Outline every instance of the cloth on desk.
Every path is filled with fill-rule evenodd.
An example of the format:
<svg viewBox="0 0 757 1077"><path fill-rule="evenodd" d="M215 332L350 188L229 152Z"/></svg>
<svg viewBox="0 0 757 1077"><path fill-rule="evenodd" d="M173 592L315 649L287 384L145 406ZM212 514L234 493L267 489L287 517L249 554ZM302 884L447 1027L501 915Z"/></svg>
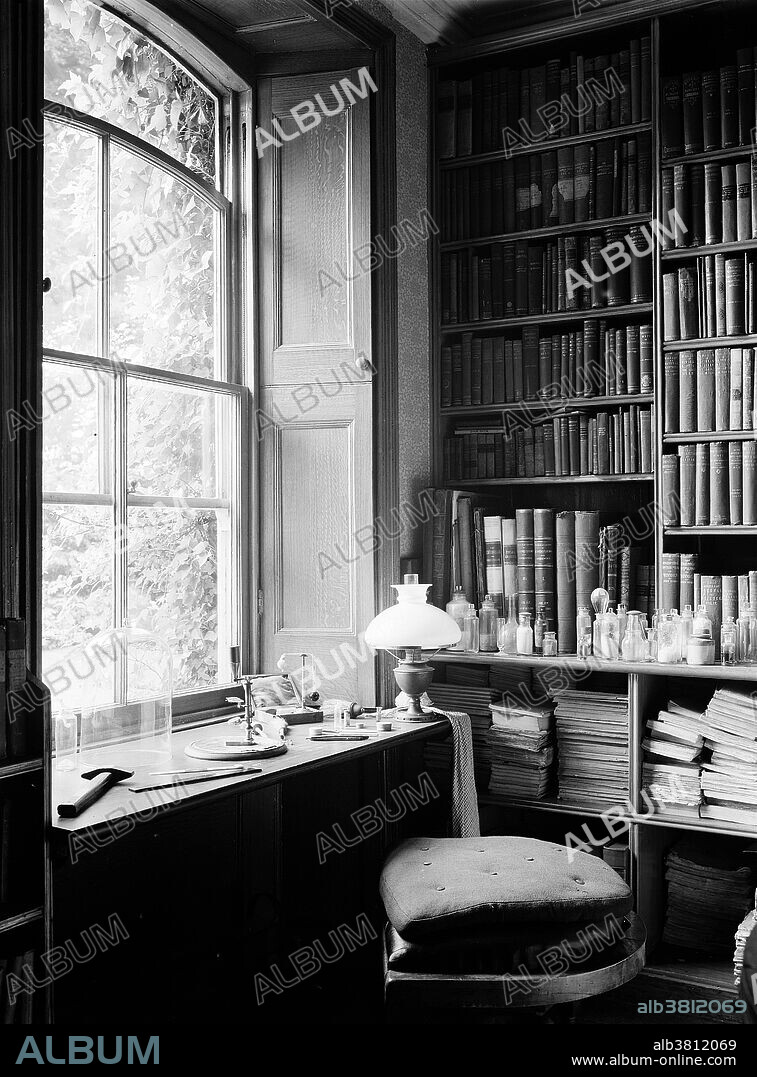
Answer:
<svg viewBox="0 0 757 1077"><path fill-rule="evenodd" d="M474 775L474 762L471 723L468 713L451 711L439 711L448 718L452 727L453 750L451 804L451 837L480 837L480 827L477 794Z"/></svg>

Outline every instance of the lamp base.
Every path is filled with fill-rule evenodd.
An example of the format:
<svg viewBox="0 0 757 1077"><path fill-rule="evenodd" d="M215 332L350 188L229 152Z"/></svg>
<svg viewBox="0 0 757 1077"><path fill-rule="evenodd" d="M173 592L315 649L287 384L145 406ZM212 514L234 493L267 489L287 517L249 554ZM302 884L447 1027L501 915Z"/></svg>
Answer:
<svg viewBox="0 0 757 1077"><path fill-rule="evenodd" d="M391 720L419 723L437 722L445 719L446 715L441 712L434 710L425 710L419 709L416 711L412 706L406 710L395 708L383 711L382 715Z"/></svg>

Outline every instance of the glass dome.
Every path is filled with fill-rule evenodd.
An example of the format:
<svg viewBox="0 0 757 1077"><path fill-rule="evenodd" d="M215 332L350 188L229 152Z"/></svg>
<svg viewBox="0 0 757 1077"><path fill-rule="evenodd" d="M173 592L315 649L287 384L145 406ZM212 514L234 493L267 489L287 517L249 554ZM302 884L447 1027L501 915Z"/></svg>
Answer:
<svg viewBox="0 0 757 1077"><path fill-rule="evenodd" d="M172 658L167 644L155 634L138 628L128 627L106 631L85 646L88 674L85 699L80 706L80 750L83 763L106 762L125 766L145 764L171 755L172 705Z"/></svg>

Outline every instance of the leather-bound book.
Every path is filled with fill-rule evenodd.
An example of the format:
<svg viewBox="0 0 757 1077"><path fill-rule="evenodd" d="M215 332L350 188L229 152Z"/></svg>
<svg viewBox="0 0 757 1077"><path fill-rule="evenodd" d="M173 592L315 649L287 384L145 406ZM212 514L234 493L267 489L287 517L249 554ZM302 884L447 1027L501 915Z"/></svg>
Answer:
<svg viewBox="0 0 757 1077"><path fill-rule="evenodd" d="M652 407L641 408L639 414L639 420L640 434L639 438L640 448L640 469L642 474L651 474L653 470L653 451L652 447L653 443L652 428Z"/></svg>
<svg viewBox="0 0 757 1077"><path fill-rule="evenodd" d="M695 448L696 452L695 526L705 526L709 525L710 497L710 443L697 443Z"/></svg>
<svg viewBox="0 0 757 1077"><path fill-rule="evenodd" d="M682 155L684 151L684 142L681 81L680 76L672 76L661 79L661 110L662 152L663 160Z"/></svg>
<svg viewBox="0 0 757 1077"><path fill-rule="evenodd" d="M598 586L599 570L598 556L599 552L599 513L595 511L576 511L575 516L575 577L576 607L586 606L592 609L590 598L592 591Z"/></svg>
<svg viewBox="0 0 757 1077"><path fill-rule="evenodd" d="M653 341L651 324L640 325L639 333L640 341L640 359L641 393L652 393L654 381L653 368Z"/></svg>
<svg viewBox="0 0 757 1077"><path fill-rule="evenodd" d="M695 268L687 265L681 267L678 271L678 299L680 323L680 336L682 340L691 339L699 337L699 291L697 274Z"/></svg>
<svg viewBox="0 0 757 1077"><path fill-rule="evenodd" d="M534 572L535 606L536 613L544 605L550 629L556 626L555 579L555 522L553 509L534 509Z"/></svg>
<svg viewBox="0 0 757 1077"><path fill-rule="evenodd" d="M571 511L559 512L555 522L556 544L557 627L558 652L562 654L576 654L576 619L575 548L575 514Z"/></svg>
<svg viewBox="0 0 757 1077"><path fill-rule="evenodd" d="M660 244L662 251L674 247L674 238L677 230L675 226L671 230L670 225L675 204L674 173L673 168L663 168L662 173L662 221L665 226L666 230L660 232Z"/></svg>
<svg viewBox="0 0 757 1077"><path fill-rule="evenodd" d="M743 459L742 442L728 442L729 482L729 517L731 525L740 525L743 521Z"/></svg>
<svg viewBox="0 0 757 1077"><path fill-rule="evenodd" d="M727 617L733 617L734 621L738 616L738 576L734 575L723 575L722 580L722 617L724 622Z"/></svg>
<svg viewBox="0 0 757 1077"><path fill-rule="evenodd" d="M652 161L651 138L649 134L642 133L637 140L637 164L638 180L637 185L638 213L650 212L652 203ZM667 214L664 218L666 223L669 219Z"/></svg>
<svg viewBox="0 0 757 1077"><path fill-rule="evenodd" d="M697 430L704 432L713 431L715 420L715 354L713 349L698 349L697 357Z"/></svg>
<svg viewBox="0 0 757 1077"><path fill-rule="evenodd" d="M684 527L690 527L695 525L696 515L696 446L692 444L678 446L679 470L681 517L680 524Z"/></svg>
<svg viewBox="0 0 757 1077"><path fill-rule="evenodd" d="M698 567L698 554L681 553L680 558L680 584L679 597L677 607L681 613L687 604L694 607L694 574Z"/></svg>
<svg viewBox="0 0 757 1077"><path fill-rule="evenodd" d="M534 509L516 509L516 534L518 565L518 606L519 614L527 613L533 616L535 612L534 543Z"/></svg>
<svg viewBox="0 0 757 1077"><path fill-rule="evenodd" d="M719 70L703 71L702 78L703 137L705 151L721 149L720 79Z"/></svg>
<svg viewBox="0 0 757 1077"><path fill-rule="evenodd" d="M757 522L757 442L752 440L742 442L742 516L744 525L754 526Z"/></svg>
<svg viewBox="0 0 757 1077"><path fill-rule="evenodd" d="M663 527L677 527L680 522L680 479L679 456L674 453L665 453L662 458L662 521Z"/></svg>
<svg viewBox="0 0 757 1077"><path fill-rule="evenodd" d="M695 71L682 74L683 131L684 151L686 155L702 152L704 146L703 135L701 72Z"/></svg>
<svg viewBox="0 0 757 1077"><path fill-rule="evenodd" d="M709 446L709 464L710 468L709 487L709 525L724 526L730 524L729 505L729 477L728 444L723 441L714 441Z"/></svg>
<svg viewBox="0 0 757 1077"><path fill-rule="evenodd" d="M506 600L512 594L519 594L516 523L514 518L503 517L501 524L503 574L504 596Z"/></svg>
<svg viewBox="0 0 757 1077"><path fill-rule="evenodd" d="M688 231L685 237L687 246L702 246L705 242L706 229L705 222L705 205L704 168L702 164L689 165L690 213Z"/></svg>
<svg viewBox="0 0 757 1077"><path fill-rule="evenodd" d="M678 428L680 432L694 432L697 428L697 364L696 353L692 350L687 349L677 353L679 364L679 403ZM666 393L668 387L666 378Z"/></svg>
<svg viewBox="0 0 757 1077"><path fill-rule="evenodd" d="M739 335L745 333L745 263L743 254L725 258L725 329L726 335Z"/></svg>
<svg viewBox="0 0 757 1077"><path fill-rule="evenodd" d="M748 47L737 50L737 76L738 110L739 115L738 130L739 145L749 145L752 140L752 129L755 124L755 109L753 48Z"/></svg>
<svg viewBox="0 0 757 1077"><path fill-rule="evenodd" d="M710 244L722 242L722 179L721 166L717 163L706 163L704 167L705 229L705 243Z"/></svg>
<svg viewBox="0 0 757 1077"><path fill-rule="evenodd" d="M738 241L743 241L751 238L751 166L749 161L737 162L735 167L736 175L736 237Z"/></svg>
<svg viewBox="0 0 757 1077"><path fill-rule="evenodd" d="M625 332L627 365L627 390L629 394L638 394L641 390L640 346L639 325L628 325Z"/></svg>
<svg viewBox="0 0 757 1077"><path fill-rule="evenodd" d="M735 164L721 165L722 201L722 242L735 242L737 237L736 206L736 171Z"/></svg>
<svg viewBox="0 0 757 1077"><path fill-rule="evenodd" d="M679 553L663 552L662 557L662 584L661 607L668 610L677 607L680 595L680 557Z"/></svg>
<svg viewBox="0 0 757 1077"><path fill-rule="evenodd" d="M721 148L729 148L739 145L739 118L737 69L735 65L727 65L720 68L720 101L721 123Z"/></svg>
<svg viewBox="0 0 757 1077"><path fill-rule="evenodd" d="M640 257L632 257L629 276L628 295L631 303L642 303L651 302L652 296L652 262L651 253ZM636 250L644 250L646 246L645 236L641 225L632 225L629 230L630 236ZM621 298L620 302L629 301ZM609 299L609 305L614 305Z"/></svg>
<svg viewBox="0 0 757 1077"><path fill-rule="evenodd" d="M676 341L681 338L680 329L678 286L678 275L676 271L663 272L664 335L664 341Z"/></svg>
<svg viewBox="0 0 757 1077"><path fill-rule="evenodd" d="M689 234L688 230L691 218L691 209L688 166L681 164L674 166L673 178L674 208L676 212L673 224L674 235L673 246L678 247L686 246L691 240L687 238ZM683 230L684 225L688 228L685 234Z"/></svg>
<svg viewBox="0 0 757 1077"><path fill-rule="evenodd" d="M754 371L754 349L750 347L741 348L742 356L742 430L753 430L753 405L755 388Z"/></svg>
<svg viewBox="0 0 757 1077"><path fill-rule="evenodd" d="M730 407L730 373L731 361L729 348L716 348L715 353L715 370L714 377L715 399L715 424L714 429L718 431L725 431L729 429ZM707 387L703 386L702 391L706 391Z"/></svg>
<svg viewBox="0 0 757 1077"><path fill-rule="evenodd" d="M730 398L729 421L728 430L739 431L742 427L743 402L742 367L743 361L741 348L730 348Z"/></svg>

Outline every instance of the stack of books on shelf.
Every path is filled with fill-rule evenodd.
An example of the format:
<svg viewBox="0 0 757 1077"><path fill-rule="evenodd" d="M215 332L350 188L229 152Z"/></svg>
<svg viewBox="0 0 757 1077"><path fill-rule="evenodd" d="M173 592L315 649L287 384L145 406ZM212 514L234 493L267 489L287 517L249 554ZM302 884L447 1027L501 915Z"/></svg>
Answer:
<svg viewBox="0 0 757 1077"><path fill-rule="evenodd" d="M441 159L493 152L521 143L605 130L651 120L651 38L632 38L616 51L590 56L574 51L527 68L500 67L478 73L473 78L444 80L438 86L437 151ZM566 101L571 106L558 119L544 120L544 105Z"/></svg>
<svg viewBox="0 0 757 1077"><path fill-rule="evenodd" d="M465 331L441 346L441 407L511 404L526 401L540 402L589 399L606 396L650 394L653 388L652 324L609 325L604 319L584 319L581 329L549 334L531 326L523 328L519 336L490 335Z"/></svg>
<svg viewBox="0 0 757 1077"><path fill-rule="evenodd" d="M757 322L757 292L755 288L755 262L750 253L744 251L728 255L709 255L698 258L694 266L688 265L663 272L664 338L666 342L726 336L735 336L754 333Z"/></svg>
<svg viewBox="0 0 757 1077"><path fill-rule="evenodd" d="M593 143L564 146L555 151L444 171L441 176L442 234L448 241L463 241L482 236L498 235L644 213L651 211L651 140L648 133L638 137L606 139Z"/></svg>
<svg viewBox="0 0 757 1077"><path fill-rule="evenodd" d="M34 999L34 992L29 982L33 966L34 953L31 950L7 957L0 957L0 1023L5 1025L22 1024L26 1025L33 1023ZM14 992L9 991L9 980L13 976Z"/></svg>
<svg viewBox="0 0 757 1077"><path fill-rule="evenodd" d="M703 714L674 700L669 700L665 708L647 722L643 741L644 759L642 770L642 786L649 807L660 812L698 816L701 797L700 782L700 762L704 741L702 726Z"/></svg>
<svg viewBox="0 0 757 1077"><path fill-rule="evenodd" d="M680 610L689 603L694 609L701 604L705 606L713 625L713 636L718 651L721 624L729 617L736 619L743 613L751 609L757 610L757 570L741 575L710 575L699 571L697 555L664 553L663 558L663 608L673 608L672 599L678 594L679 600L674 607Z"/></svg>
<svg viewBox="0 0 757 1077"><path fill-rule="evenodd" d="M652 447L653 407L633 405L612 411L598 411L595 416L577 412L552 417L544 421L526 413L515 419L506 415L504 426L459 426L444 440L444 477L447 482L486 479L561 476L590 476L636 474L651 475L653 464Z"/></svg>
<svg viewBox="0 0 757 1077"><path fill-rule="evenodd" d="M751 347L720 347L714 348L687 349L668 353L665 358L665 434L751 431L757 400L757 381L755 377L755 349Z"/></svg>
<svg viewBox="0 0 757 1077"><path fill-rule="evenodd" d="M492 725L488 732L491 760L490 792L513 798L541 799L549 793L553 784L555 753L554 720L554 703L546 698L542 704L520 705L509 700L500 704L491 704Z"/></svg>
<svg viewBox="0 0 757 1077"><path fill-rule="evenodd" d="M599 511L568 511L555 514L552 509L517 509L513 518L489 514L475 503L475 496L461 491L427 490L423 495L434 510L424 525L423 582L431 582L430 601L443 609L458 584L464 589L468 601L480 608L486 594L491 594L501 610L506 610L508 596L516 594L519 613L536 614L543 605L550 629L556 630L559 653L576 654L576 609L591 606L590 595L597 586L607 587L611 604L619 602L650 615L655 605L654 575L646 561L646 549L633 543L643 532L643 522L631 520L601 528Z"/></svg>
<svg viewBox="0 0 757 1077"><path fill-rule="evenodd" d="M731 852L720 840L698 837L684 839L672 846L666 856L667 904L662 940L669 945L721 957L730 957L733 951L734 932L754 900L754 877L750 868L745 865L743 855Z"/></svg>
<svg viewBox="0 0 757 1077"><path fill-rule="evenodd" d="M650 255L654 241L648 225L606 226L592 234L576 233L551 239L493 243L472 249L443 252L441 256L441 283L442 325L451 326L515 317L575 312L650 303L652 299L652 263ZM614 268L609 259L620 245L628 260L621 269ZM739 255L742 268L741 287L744 293L744 255Z"/></svg>
<svg viewBox="0 0 757 1077"><path fill-rule="evenodd" d="M461 711L467 713L471 720L474 760L474 770L477 787L483 789L487 787L491 762L487 733L491 724L490 704L499 697L499 693L488 686L488 671L485 667L461 667L447 668L447 683L432 683L428 694L437 707L445 711Z"/></svg>
<svg viewBox="0 0 757 1077"><path fill-rule="evenodd" d="M605 807L625 802L629 794L629 741L628 696L598 691L570 689L557 693L555 710L558 748L558 796L561 801Z"/></svg>
<svg viewBox="0 0 757 1077"><path fill-rule="evenodd" d="M705 743L711 754L702 767L701 783L703 800L701 815L708 818L744 823L753 826L757 823L757 702L752 694L725 689L717 689L708 705L704 717L704 729Z"/></svg>
<svg viewBox="0 0 757 1077"><path fill-rule="evenodd" d="M663 457L663 495L665 508L664 523L666 527L683 527L754 526L757 522L757 440L717 440L678 445L677 453L666 453Z"/></svg>
<svg viewBox="0 0 757 1077"><path fill-rule="evenodd" d="M755 897L755 907L748 912L738 927L735 934L734 967L734 983L736 988L740 988L744 962L744 955L746 944L752 932L757 930L757 891Z"/></svg>
<svg viewBox="0 0 757 1077"><path fill-rule="evenodd" d="M696 70L662 78L661 86L662 160L714 150L751 146L753 129L757 122L755 109L757 76L756 49L750 45L734 51L731 64L703 71Z"/></svg>
<svg viewBox="0 0 757 1077"><path fill-rule="evenodd" d="M661 233L663 249L694 247L710 244L731 243L757 238L757 173L753 157L742 161L722 163L682 164L663 170L663 220L670 220L671 211L675 211L673 217L686 223L685 230L681 227Z"/></svg>

